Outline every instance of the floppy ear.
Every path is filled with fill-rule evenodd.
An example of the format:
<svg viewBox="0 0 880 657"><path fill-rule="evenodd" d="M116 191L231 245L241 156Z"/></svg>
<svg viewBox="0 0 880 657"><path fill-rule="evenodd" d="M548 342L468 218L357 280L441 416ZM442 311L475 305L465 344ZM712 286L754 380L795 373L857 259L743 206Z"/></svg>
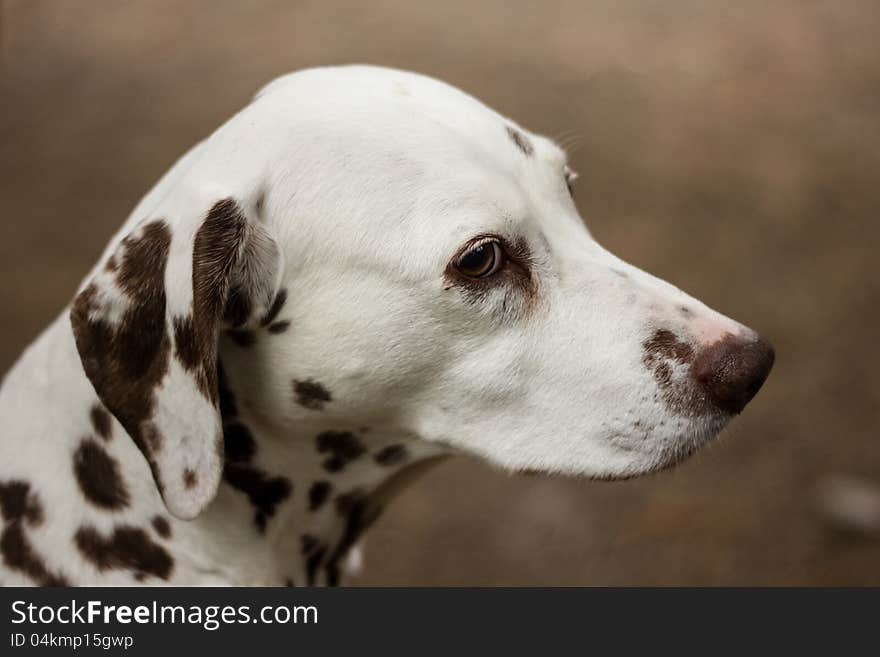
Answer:
<svg viewBox="0 0 880 657"><path fill-rule="evenodd" d="M215 496L223 468L223 442L218 405L217 358L218 333L223 322L236 327L256 320L271 304L275 293L279 259L277 246L261 224L237 201L227 197L212 204L184 203L189 209L176 208L161 218L145 220L123 238L84 284L73 303L70 315L76 344L85 372L104 405L116 417L146 457L163 500L172 515L185 519L196 517Z"/></svg>

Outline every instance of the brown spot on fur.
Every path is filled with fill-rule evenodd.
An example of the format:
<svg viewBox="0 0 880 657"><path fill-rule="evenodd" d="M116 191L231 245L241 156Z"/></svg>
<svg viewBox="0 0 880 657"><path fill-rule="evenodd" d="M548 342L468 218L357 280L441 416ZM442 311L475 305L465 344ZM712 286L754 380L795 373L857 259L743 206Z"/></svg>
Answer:
<svg viewBox="0 0 880 657"><path fill-rule="evenodd" d="M52 587L62 587L71 585L63 575L49 571L42 560L28 540L21 523L13 523L5 528L0 538L0 552L7 567L23 572L41 586Z"/></svg>
<svg viewBox="0 0 880 657"><path fill-rule="evenodd" d="M374 460L379 464L385 466L392 466L400 463L408 457L408 453L406 447L401 444L393 444L385 447L374 455Z"/></svg>
<svg viewBox="0 0 880 657"><path fill-rule="evenodd" d="M108 442L112 437L112 419L110 415L104 408L97 404L92 407L90 414L91 422L94 429L98 436Z"/></svg>
<svg viewBox="0 0 880 657"><path fill-rule="evenodd" d="M328 458L324 461L323 466L328 472L337 472L341 470L350 462L355 460L365 453L366 449L357 437L351 432L326 431L316 436L316 445L319 453L329 453Z"/></svg>
<svg viewBox="0 0 880 657"><path fill-rule="evenodd" d="M30 485L23 481L14 480L0 483L0 512L4 521L4 528L0 536L0 554L5 565L10 569L22 572L40 586L69 586L68 582L64 576L49 570L28 539L25 530L25 525L35 527L42 523L44 517L42 507L36 495L30 492Z"/></svg>
<svg viewBox="0 0 880 657"><path fill-rule="evenodd" d="M675 377L675 367L688 366L693 362L695 355L694 349L687 343L678 339L671 331L664 329L657 329L643 344L642 362L653 375L658 387L658 397L671 412L687 417L691 417L708 413L713 411L706 396L694 384L690 377Z"/></svg>
<svg viewBox="0 0 880 657"><path fill-rule="evenodd" d="M251 503L255 508L255 523L260 531L265 531L268 520L273 516L279 504L292 493L292 483L284 477L271 477L261 470L248 464L236 463L227 463L224 469L224 479L233 487L246 494Z"/></svg>
<svg viewBox="0 0 880 657"><path fill-rule="evenodd" d="M42 508L35 494L31 494L29 484L19 480L14 480L4 483L0 483L0 512L6 522L26 521L30 526L39 526L43 520L43 513Z"/></svg>
<svg viewBox="0 0 880 657"><path fill-rule="evenodd" d="M325 481L318 481L313 483L308 492L309 504L309 511L315 511L322 506L332 491L332 483Z"/></svg>
<svg viewBox="0 0 880 657"><path fill-rule="evenodd" d="M260 325L265 327L273 323L279 314L287 299L287 289L281 289L277 294L271 306L264 317L260 320Z"/></svg>
<svg viewBox="0 0 880 657"><path fill-rule="evenodd" d="M166 539L170 538L171 534L171 526L167 519L161 516L157 515L152 518L151 523L154 529L159 536Z"/></svg>
<svg viewBox="0 0 880 657"><path fill-rule="evenodd" d="M198 481L198 477L195 471L188 468L185 468L183 474L183 484L186 489L192 489L197 485Z"/></svg>
<svg viewBox="0 0 880 657"><path fill-rule="evenodd" d="M643 344L643 361L655 362L660 359L672 360L681 363L689 363L693 360L694 354L693 348L688 344L679 340L670 330L659 329L647 340Z"/></svg>
<svg viewBox="0 0 880 657"><path fill-rule="evenodd" d="M320 410L324 407L325 403L332 401L331 393L321 384L311 379L303 381L294 381L293 384L294 393L298 404L310 410Z"/></svg>
<svg viewBox="0 0 880 657"><path fill-rule="evenodd" d="M511 126L505 126L508 135L515 145L519 148L521 152L527 156L531 156L534 152L534 148L531 142L525 134Z"/></svg>
<svg viewBox="0 0 880 657"><path fill-rule="evenodd" d="M99 443L91 439L85 439L80 444L73 456L73 468L78 484L86 499L98 507L109 510L117 510L127 507L129 503L129 495L120 473L118 464Z"/></svg>
<svg viewBox="0 0 880 657"><path fill-rule="evenodd" d="M143 529L125 525L115 527L109 536L102 536L95 527L86 526L78 528L73 540L82 556L95 565L98 570L123 569L131 570L134 574L141 573L152 575L164 580L169 579L173 566L173 560L167 551L160 545L153 541Z"/></svg>

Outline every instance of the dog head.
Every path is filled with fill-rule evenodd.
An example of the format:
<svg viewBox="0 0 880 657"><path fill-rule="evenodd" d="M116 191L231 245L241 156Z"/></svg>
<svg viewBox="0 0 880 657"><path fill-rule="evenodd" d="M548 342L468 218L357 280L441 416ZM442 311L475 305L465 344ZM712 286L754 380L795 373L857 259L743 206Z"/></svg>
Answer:
<svg viewBox="0 0 880 657"><path fill-rule="evenodd" d="M620 479L674 465L714 436L755 394L770 370L774 356L769 344L752 331L605 251L589 234L569 194L574 175L556 144L526 131L453 87L418 75L367 66L306 70L274 81L250 105L178 163L142 203L83 286L72 309L73 328L86 372L102 399L146 454L170 510L181 517L192 517L213 497L221 468L216 363L218 348L236 370L249 372L241 397L279 437L305 426L382 425L476 455L509 469Z"/></svg>

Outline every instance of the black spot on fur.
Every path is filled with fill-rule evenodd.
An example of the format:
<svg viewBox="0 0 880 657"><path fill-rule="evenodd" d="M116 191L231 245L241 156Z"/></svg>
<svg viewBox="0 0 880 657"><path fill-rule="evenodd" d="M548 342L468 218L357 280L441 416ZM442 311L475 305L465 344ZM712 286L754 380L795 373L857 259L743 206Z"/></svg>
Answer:
<svg viewBox="0 0 880 657"><path fill-rule="evenodd" d="M325 403L332 401L332 397L329 391L321 384L311 379L303 381L294 381L293 386L296 402L307 409L314 410L320 410L324 407Z"/></svg>
<svg viewBox="0 0 880 657"><path fill-rule="evenodd" d="M401 444L393 444L385 447L375 454L374 459L378 464L385 466L390 466L397 465L408 457L408 453L406 447Z"/></svg>
<svg viewBox="0 0 880 657"><path fill-rule="evenodd" d="M42 507L35 493L31 493L29 484L23 481L14 480L0 483L0 512L4 521L4 528L0 536L0 554L7 568L22 572L40 586L69 586L69 583L63 575L49 570L28 539L25 526L38 527L44 519Z"/></svg>
<svg viewBox="0 0 880 657"><path fill-rule="evenodd" d="M160 545L153 541L143 529L125 525L115 527L109 536L103 536L92 526L79 527L74 537L74 542L83 557L92 563L100 571L115 569L131 570L135 575L139 573L149 574L164 580L169 579L173 566L173 560L167 551Z"/></svg>
<svg viewBox="0 0 880 657"><path fill-rule="evenodd" d="M506 130L508 135L521 152L527 156L531 156L534 152L534 148L528 137L520 131L510 126L506 126Z"/></svg>
<svg viewBox="0 0 880 657"><path fill-rule="evenodd" d="M167 519L161 516L157 515L152 518L151 523L154 529L159 536L166 539L171 537L171 526Z"/></svg>
<svg viewBox="0 0 880 657"><path fill-rule="evenodd" d="M87 500L98 507L108 510L118 510L127 507L129 503L129 495L121 475L118 464L99 443L91 439L84 439L75 452L73 458L73 469L80 488Z"/></svg>
<svg viewBox="0 0 880 657"><path fill-rule="evenodd" d="M110 415L102 406L95 404L92 408L90 414L92 425L97 435L107 441L112 438L112 419Z"/></svg>
<svg viewBox="0 0 880 657"><path fill-rule="evenodd" d="M351 432L344 432L329 431L320 433L316 438L316 445L319 453L329 453L328 458L323 462L323 467L330 472L337 472L341 470L349 463L355 460L364 454L366 449L357 437Z"/></svg>
<svg viewBox="0 0 880 657"><path fill-rule="evenodd" d="M332 483L325 481L318 481L313 483L308 492L309 502L309 510L314 511L321 507L328 497L332 490Z"/></svg>
<svg viewBox="0 0 880 657"><path fill-rule="evenodd" d="M268 521L274 514L279 504L285 499L289 497L292 491L292 483L284 477L271 477L258 468L245 464L228 462L224 469L224 478L233 487L246 494L251 503L256 509L254 520L259 530L264 532Z"/></svg>

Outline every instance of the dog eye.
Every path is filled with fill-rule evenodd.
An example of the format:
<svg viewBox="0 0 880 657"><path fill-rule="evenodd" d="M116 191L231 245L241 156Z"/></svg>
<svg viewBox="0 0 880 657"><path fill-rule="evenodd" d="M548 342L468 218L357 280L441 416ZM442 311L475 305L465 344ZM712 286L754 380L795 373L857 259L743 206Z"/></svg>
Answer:
<svg viewBox="0 0 880 657"><path fill-rule="evenodd" d="M482 278L496 273L503 263L503 254L499 242L495 240L484 240L476 244L459 256L455 263L456 267L460 273L471 278Z"/></svg>

